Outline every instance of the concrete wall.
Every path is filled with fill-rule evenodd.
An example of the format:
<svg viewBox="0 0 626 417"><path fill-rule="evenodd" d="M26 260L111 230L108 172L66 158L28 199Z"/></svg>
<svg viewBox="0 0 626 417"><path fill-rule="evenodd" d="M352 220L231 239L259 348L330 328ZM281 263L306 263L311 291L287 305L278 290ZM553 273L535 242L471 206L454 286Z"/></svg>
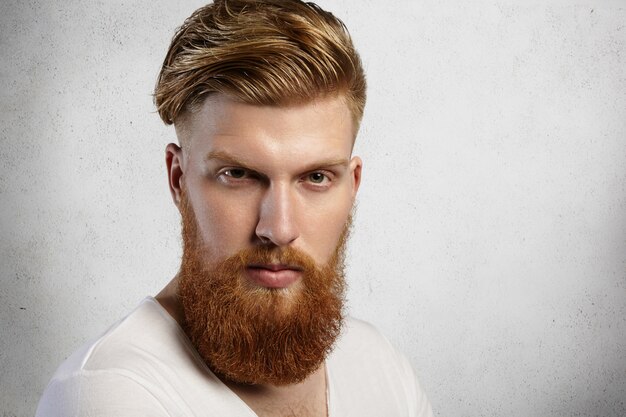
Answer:
<svg viewBox="0 0 626 417"><path fill-rule="evenodd" d="M349 301L352 313L376 324L413 362L439 416L624 416L626 409L626 4L621 1L417 1L325 0L320 3L344 19L352 31L369 75L369 102L357 150L364 160L364 178L351 248ZM150 95L171 34L201 1L8 1L0 3L0 335L0 406L3 417L32 416L40 395L56 366L84 341L97 335L149 294L155 294L176 271L179 259L178 217L165 186L164 146L175 139L173 129L164 127L154 111Z"/></svg>

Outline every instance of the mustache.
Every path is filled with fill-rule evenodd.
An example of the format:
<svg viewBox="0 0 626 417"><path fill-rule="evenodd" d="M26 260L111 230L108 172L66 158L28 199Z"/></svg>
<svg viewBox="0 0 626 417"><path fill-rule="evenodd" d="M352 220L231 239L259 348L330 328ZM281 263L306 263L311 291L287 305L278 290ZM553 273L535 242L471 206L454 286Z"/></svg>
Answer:
<svg viewBox="0 0 626 417"><path fill-rule="evenodd" d="M280 269L284 268L297 270L303 273L304 282L313 287L317 287L326 284L325 278L320 281L320 277L326 277L330 270L334 270L337 264L329 264L318 266L312 257L303 251L292 247L269 247L264 245L241 249L233 255L212 264L207 264L199 261L205 257L205 246L196 245L193 241L186 245L182 262L182 269L195 276L213 276L213 279L230 281L229 285L243 288L245 280L231 280L234 276L243 277L247 268L264 268L271 269L276 268ZM206 285L221 285L216 281Z"/></svg>
<svg viewBox="0 0 626 417"><path fill-rule="evenodd" d="M266 246L257 246L259 247L248 248L241 250L232 257L232 261L242 267L272 265L282 265L290 268L302 270L313 270L317 269L315 261L308 255L302 251L291 247L279 247L270 248Z"/></svg>

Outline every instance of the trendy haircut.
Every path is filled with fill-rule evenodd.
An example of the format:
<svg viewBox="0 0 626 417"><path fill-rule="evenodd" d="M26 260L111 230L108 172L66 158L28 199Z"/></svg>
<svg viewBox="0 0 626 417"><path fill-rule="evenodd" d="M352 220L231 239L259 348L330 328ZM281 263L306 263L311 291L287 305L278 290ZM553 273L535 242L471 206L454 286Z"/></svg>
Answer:
<svg viewBox="0 0 626 417"><path fill-rule="evenodd" d="M209 94L220 93L244 103L259 105L285 105L303 103L325 96L343 94L352 115L356 133L363 114L366 97L366 82L361 62L346 28L342 21L313 3L306 3L299 0L216 0L194 12L177 31L173 38L158 78L154 98L160 116L166 124L174 124L185 111L193 111Z"/></svg>

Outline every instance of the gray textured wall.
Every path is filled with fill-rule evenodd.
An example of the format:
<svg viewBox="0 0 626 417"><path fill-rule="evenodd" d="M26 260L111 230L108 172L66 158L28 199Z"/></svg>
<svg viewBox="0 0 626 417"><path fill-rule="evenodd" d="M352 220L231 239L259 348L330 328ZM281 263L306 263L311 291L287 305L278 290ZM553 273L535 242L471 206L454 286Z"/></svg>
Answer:
<svg viewBox="0 0 626 417"><path fill-rule="evenodd" d="M626 408L626 1L400 1L327 0L320 2L346 20L361 51L369 77L369 104L357 150L366 163L351 251L349 299L352 313L374 323L412 359L438 416L624 416ZM155 294L176 271L179 253L178 218L167 191L163 157L165 144L174 139L173 129L162 126L149 97L172 31L201 1L13 1L0 3L0 318L0 405L3 417L33 415L39 396L57 365L84 341L97 335L148 294Z"/></svg>

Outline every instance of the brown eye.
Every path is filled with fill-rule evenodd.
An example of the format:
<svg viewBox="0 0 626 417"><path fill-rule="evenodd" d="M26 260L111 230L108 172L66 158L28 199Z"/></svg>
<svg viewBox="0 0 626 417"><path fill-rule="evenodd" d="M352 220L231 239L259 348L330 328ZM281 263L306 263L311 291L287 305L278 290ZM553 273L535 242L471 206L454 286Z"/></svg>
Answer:
<svg viewBox="0 0 626 417"><path fill-rule="evenodd" d="M326 176L322 173L316 172L308 175L309 181L316 184L320 184L323 183L326 178Z"/></svg>
<svg viewBox="0 0 626 417"><path fill-rule="evenodd" d="M232 177L230 178L240 179L245 177L247 173L246 170L239 168L232 168L224 172L226 176Z"/></svg>

